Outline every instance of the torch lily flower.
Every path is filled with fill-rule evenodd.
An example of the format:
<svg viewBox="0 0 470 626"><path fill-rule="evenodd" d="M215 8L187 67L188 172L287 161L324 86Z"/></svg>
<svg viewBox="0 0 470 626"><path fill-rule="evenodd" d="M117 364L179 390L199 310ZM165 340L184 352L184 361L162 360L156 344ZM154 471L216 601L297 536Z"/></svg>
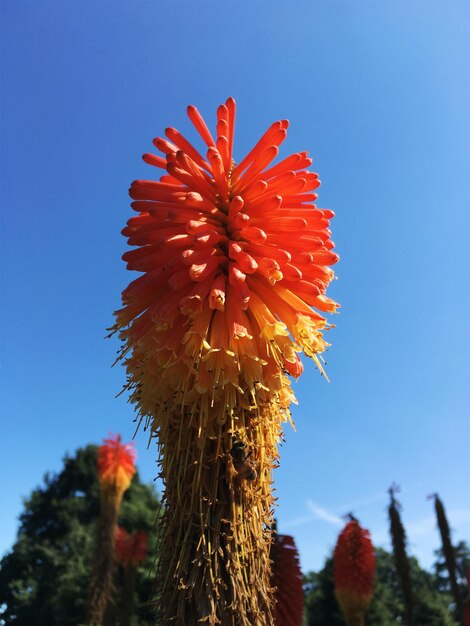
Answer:
<svg viewBox="0 0 470 626"><path fill-rule="evenodd" d="M97 465L99 480L102 488L114 488L119 492L123 493L127 490L136 471L135 464L136 454L132 444L121 444L121 435L119 435L104 440L104 444L99 447Z"/></svg>
<svg viewBox="0 0 470 626"><path fill-rule="evenodd" d="M373 580L375 572L375 560L374 551L369 532L361 527L356 519L352 517L340 534L334 552L334 575L335 593L348 626L363 626L365 615L373 595Z"/></svg>
<svg viewBox="0 0 470 626"><path fill-rule="evenodd" d="M300 566L299 554L293 537L288 535L281 535L275 534L271 552L273 562L272 573L272 581L275 592L275 604L273 612L275 626L301 626L303 617L304 598L303 585L303 578Z"/></svg>
<svg viewBox="0 0 470 626"><path fill-rule="evenodd" d="M196 107L189 106L187 113L205 148L205 155L173 127L152 142L161 155L146 153L143 161L164 171L158 180L136 180L130 187L134 215L122 232L134 248L123 255L129 269L143 273L124 290L115 326L123 343L119 358L126 364L131 403L158 439L166 505L162 526L162 552L159 563L162 571L161 622L185 625L197 622L249 625L271 624L269 576L269 533L264 531L272 522L271 472L277 460L282 421L290 420L289 406L295 399L288 377L299 377L303 369L299 356L302 351L323 371L321 355L328 345L322 334L330 327L323 313L334 313L339 306L325 295L334 274L331 266L338 260L329 228L332 211L315 207L319 177L308 169L312 162L307 152L298 152L273 163L287 134L288 120L275 121L241 161L233 161L236 103L231 97L217 109L216 132L213 136ZM258 479L244 482L230 453L235 441L243 442Z"/></svg>

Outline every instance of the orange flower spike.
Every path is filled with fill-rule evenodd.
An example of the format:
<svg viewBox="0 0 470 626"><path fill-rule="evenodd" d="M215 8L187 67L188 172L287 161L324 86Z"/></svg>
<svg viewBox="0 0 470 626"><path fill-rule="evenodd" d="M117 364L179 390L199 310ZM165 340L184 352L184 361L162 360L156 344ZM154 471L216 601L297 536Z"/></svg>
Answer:
<svg viewBox="0 0 470 626"><path fill-rule="evenodd" d="M129 487L136 470L135 463L136 454L132 444L122 444L120 435L105 440L103 445L99 447L97 465L100 484L104 486L115 486L120 490L125 491Z"/></svg>
<svg viewBox="0 0 470 626"><path fill-rule="evenodd" d="M335 593L348 626L363 626L364 618L373 594L373 582L375 571L375 562L374 549L370 537L369 531L362 529L356 519L352 518L339 535L334 554L334 573Z"/></svg>

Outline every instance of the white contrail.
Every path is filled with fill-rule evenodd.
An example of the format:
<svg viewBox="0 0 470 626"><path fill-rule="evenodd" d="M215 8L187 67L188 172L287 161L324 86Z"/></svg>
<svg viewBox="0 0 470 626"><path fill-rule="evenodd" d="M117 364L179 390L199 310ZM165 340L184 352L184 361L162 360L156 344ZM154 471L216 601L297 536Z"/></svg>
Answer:
<svg viewBox="0 0 470 626"><path fill-rule="evenodd" d="M344 525L344 520L333 513L330 512L313 501L313 500L309 499L307 501L307 507L310 511L314 519L319 519L327 522L336 526L340 526Z"/></svg>
<svg viewBox="0 0 470 626"><path fill-rule="evenodd" d="M307 499L306 505L311 514L295 518L282 523L282 527L297 527L318 520L324 521L335 526L341 526L344 524L344 520L313 501L312 499Z"/></svg>
<svg viewBox="0 0 470 626"><path fill-rule="evenodd" d="M282 527L295 527L310 523L313 521L320 520L324 521L337 527L339 526L343 526L345 522L344 519L335 513L328 510L309 498L306 502L306 506L310 513L309 515L306 515L295 518L282 523ZM338 507L337 510L341 511L345 514L350 511L354 511L361 507L385 498L385 494L375 494L369 497L342 507Z"/></svg>

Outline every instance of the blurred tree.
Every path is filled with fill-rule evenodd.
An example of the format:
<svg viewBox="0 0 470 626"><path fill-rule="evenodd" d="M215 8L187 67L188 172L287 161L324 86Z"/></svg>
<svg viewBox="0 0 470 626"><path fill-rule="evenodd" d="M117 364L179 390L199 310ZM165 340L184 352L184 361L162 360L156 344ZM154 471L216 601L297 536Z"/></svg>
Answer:
<svg viewBox="0 0 470 626"><path fill-rule="evenodd" d="M383 549L376 549L376 576L374 584L374 595L366 619L366 626L394 626L401 623L404 609L399 584L395 572L393 556ZM333 579L333 560L329 557L320 573L311 572L305 577L306 609L306 626L344 626L345 624L335 597ZM441 593L437 588L435 576L421 569L416 559L410 558L411 573L415 584L416 605L415 610L415 626L458 626L451 613L451 597L446 593Z"/></svg>
<svg viewBox="0 0 470 626"><path fill-rule="evenodd" d="M461 590L463 597L467 589L467 573L470 566L470 547L466 541L461 541L454 546L456 563L457 579L458 584ZM436 559L434 566L434 570L436 577L438 588L450 594L451 592L449 577L442 548L434 551Z"/></svg>
<svg viewBox="0 0 470 626"><path fill-rule="evenodd" d="M331 556L326 561L325 565L321 571L308 573L304 578L305 604L306 622L307 626L344 626L344 620L340 608L336 599L333 578L333 561Z"/></svg>
<svg viewBox="0 0 470 626"><path fill-rule="evenodd" d="M63 470L55 476L45 475L44 486L35 489L25 502L17 538L12 550L3 557L0 564L0 623L17 626L78 626L85 623L95 524L99 513L100 496L96 468L97 446L90 445L83 449L79 449L73 457L65 457ZM124 497L120 517L120 524L128 531L146 530L153 539L152 531L160 511L160 503L153 486L142 484L137 473ZM150 596L151 578L149 574L154 561L155 545L151 540L148 557L137 572L138 622L143 622L148 612L147 604Z"/></svg>

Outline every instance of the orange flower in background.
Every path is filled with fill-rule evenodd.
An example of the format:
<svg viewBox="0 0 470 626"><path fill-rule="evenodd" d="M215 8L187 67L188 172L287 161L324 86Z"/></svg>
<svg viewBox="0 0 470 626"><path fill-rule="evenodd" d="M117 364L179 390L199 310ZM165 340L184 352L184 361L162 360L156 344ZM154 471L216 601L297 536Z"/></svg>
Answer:
<svg viewBox="0 0 470 626"><path fill-rule="evenodd" d="M116 530L115 541L115 548L116 560L125 567L136 567L146 558L148 547L148 533L144 531L129 533L119 525Z"/></svg>
<svg viewBox="0 0 470 626"><path fill-rule="evenodd" d="M302 622L304 602L303 579L298 551L293 536L275 534L271 553L273 562L272 577L275 590L275 605L273 613L275 626L301 626Z"/></svg>
<svg viewBox="0 0 470 626"><path fill-rule="evenodd" d="M115 486L120 490L125 491L129 487L136 470L135 463L136 453L132 444L122 444L120 435L115 436L104 440L104 444L99 447L97 464L99 480L102 486Z"/></svg>
<svg viewBox="0 0 470 626"><path fill-rule="evenodd" d="M334 575L335 593L342 610L348 626L361 626L364 622L364 617L373 595L373 582L375 571L375 560L374 551L369 532L361 527L356 519L352 518L339 535L334 554Z"/></svg>
<svg viewBox="0 0 470 626"><path fill-rule="evenodd" d="M208 149L204 157L175 128L166 128L167 139L157 137L153 143L164 156L145 154L144 161L167 172L159 181L137 179L129 189L136 215L122 232L135 249L124 254L128 269L144 273L123 292L124 308L117 312L117 324L125 343L123 354L133 350L127 362L131 385L139 385L137 401L143 414L153 414L156 406L201 406L201 427L206 427L208 406L217 412L217 421L222 423L244 394L245 404L274 399L287 409L293 397L286 374L298 377L303 369L297 354L303 350L323 370L319 356L327 346L321 333L329 326L321 312L335 312L338 306L324 294L334 275L330 267L339 260L330 237L329 222L334 213L315 207L319 177L308 169L312 162L306 151L294 154L271 166L287 134L288 120L274 122L248 154L236 165L232 159L235 119L235 101L231 98L217 110L217 132L214 139L196 107L188 106L188 116Z"/></svg>

